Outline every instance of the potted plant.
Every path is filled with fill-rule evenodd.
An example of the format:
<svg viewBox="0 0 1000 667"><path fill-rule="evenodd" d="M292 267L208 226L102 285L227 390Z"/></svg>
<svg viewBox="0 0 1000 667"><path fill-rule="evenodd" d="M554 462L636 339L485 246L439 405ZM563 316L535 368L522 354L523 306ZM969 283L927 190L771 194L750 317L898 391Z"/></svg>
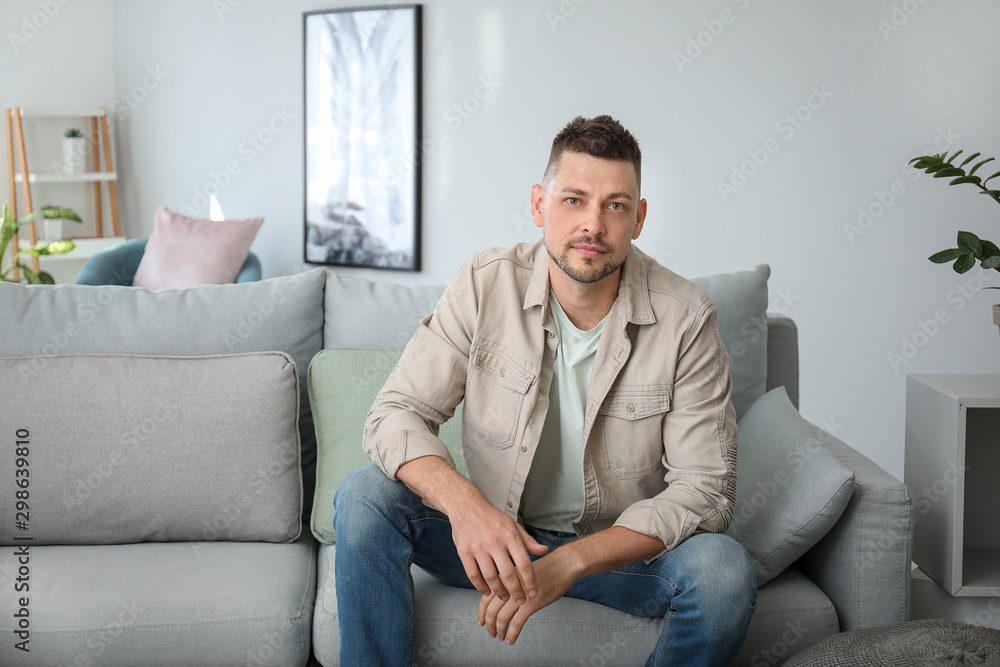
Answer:
<svg viewBox="0 0 1000 667"><path fill-rule="evenodd" d="M66 173L83 173L87 171L86 164L88 153L88 143L82 132L79 128L69 128L64 132L63 143L63 166Z"/></svg>
<svg viewBox="0 0 1000 667"><path fill-rule="evenodd" d="M1000 189L990 189L987 185L989 181L1000 176L1000 171L985 178L976 175L976 170L995 159L991 157L978 161L966 173L965 166L982 156L978 152L966 157L958 166L953 162L964 152L960 150L949 157L945 153L914 158L910 163L937 178L952 178L949 185L972 184L979 188L981 194L986 194L1000 205ZM973 268L978 260L982 268L1000 271L1000 248L991 241L979 238L976 234L966 231L959 231L957 237L957 247L940 251L930 256L930 261L937 263L953 262L953 269L958 273L962 274ZM1000 304L994 304L993 309L993 321L1000 328Z"/></svg>
<svg viewBox="0 0 1000 667"><path fill-rule="evenodd" d="M40 217L48 219L65 219L82 222L81 218L72 209L56 207L45 207L20 219L16 219L12 216L7 202L4 202L0 214L0 281L9 282L23 282L29 284L54 284L53 276L44 271L34 272L31 267L20 261L19 255L40 256L65 253L75 249L75 244L70 240L63 240L39 243L29 247L19 249L5 266L3 262L8 246L20 229ZM9 277L15 265L19 267L22 275L20 280L16 281Z"/></svg>

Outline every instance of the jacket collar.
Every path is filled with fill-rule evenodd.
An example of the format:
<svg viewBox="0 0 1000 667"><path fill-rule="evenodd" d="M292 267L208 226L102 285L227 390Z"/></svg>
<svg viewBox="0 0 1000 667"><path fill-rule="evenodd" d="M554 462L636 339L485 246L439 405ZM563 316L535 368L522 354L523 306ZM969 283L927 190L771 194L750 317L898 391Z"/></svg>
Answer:
<svg viewBox="0 0 1000 667"><path fill-rule="evenodd" d="M636 324L653 324L655 320L649 298L648 283L648 262L653 261L631 244L623 267L618 296L612 309L624 307L626 321ZM548 268L549 264L549 257L543 241L539 240L535 245L532 274L526 290L523 306L524 311L537 305L542 307L542 320L544 321L548 306L549 284Z"/></svg>

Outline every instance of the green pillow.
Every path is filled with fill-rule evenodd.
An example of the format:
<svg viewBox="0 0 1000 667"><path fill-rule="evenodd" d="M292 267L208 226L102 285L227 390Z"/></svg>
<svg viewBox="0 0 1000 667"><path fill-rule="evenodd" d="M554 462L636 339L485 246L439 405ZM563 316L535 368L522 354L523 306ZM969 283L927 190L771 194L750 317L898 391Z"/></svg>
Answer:
<svg viewBox="0 0 1000 667"><path fill-rule="evenodd" d="M349 472L370 462L361 448L364 424L374 400L401 356L402 349L394 348L367 349L359 348L332 348L321 351L313 359L308 370L307 384L314 418L317 441L317 468L315 494L311 517L311 529L317 539L327 544L335 544L333 524L334 509L333 500L340 483ZM461 405L454 417L441 427L440 436L451 452L460 472L465 473L461 450Z"/></svg>

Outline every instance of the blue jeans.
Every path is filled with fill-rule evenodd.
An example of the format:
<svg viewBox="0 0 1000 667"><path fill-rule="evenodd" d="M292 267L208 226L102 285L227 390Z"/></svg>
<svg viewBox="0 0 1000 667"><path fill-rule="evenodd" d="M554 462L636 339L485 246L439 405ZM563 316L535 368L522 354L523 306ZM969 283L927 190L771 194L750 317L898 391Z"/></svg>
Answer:
<svg viewBox="0 0 1000 667"><path fill-rule="evenodd" d="M410 665L413 661L414 595L410 567L414 562L444 584L472 588L453 542L450 523L445 515L427 506L401 482L391 480L374 464L353 471L342 483L335 498L336 559L335 569L340 629L342 665ZM730 665L742 645L756 602L756 572L747 551L729 536L718 534L696 534L648 565L643 562L577 580L566 595L595 602L641 616L665 618L661 635L646 665ZM533 538L553 549L576 537L529 528ZM525 631L530 633L531 619L527 620Z"/></svg>

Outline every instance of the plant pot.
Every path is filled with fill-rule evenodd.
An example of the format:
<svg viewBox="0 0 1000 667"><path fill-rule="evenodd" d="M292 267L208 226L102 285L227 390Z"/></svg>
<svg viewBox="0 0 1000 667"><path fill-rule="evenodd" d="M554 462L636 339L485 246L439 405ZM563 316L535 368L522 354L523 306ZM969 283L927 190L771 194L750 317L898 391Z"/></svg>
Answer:
<svg viewBox="0 0 1000 667"><path fill-rule="evenodd" d="M63 219L55 219L43 218L42 240L49 242L57 241L63 239Z"/></svg>
<svg viewBox="0 0 1000 667"><path fill-rule="evenodd" d="M83 173L88 170L89 146L88 140L84 137L63 137L63 166L65 173L76 174Z"/></svg>
<svg viewBox="0 0 1000 667"><path fill-rule="evenodd" d="M993 307L993 315L994 323L1000 328L1000 304L994 304Z"/></svg>

